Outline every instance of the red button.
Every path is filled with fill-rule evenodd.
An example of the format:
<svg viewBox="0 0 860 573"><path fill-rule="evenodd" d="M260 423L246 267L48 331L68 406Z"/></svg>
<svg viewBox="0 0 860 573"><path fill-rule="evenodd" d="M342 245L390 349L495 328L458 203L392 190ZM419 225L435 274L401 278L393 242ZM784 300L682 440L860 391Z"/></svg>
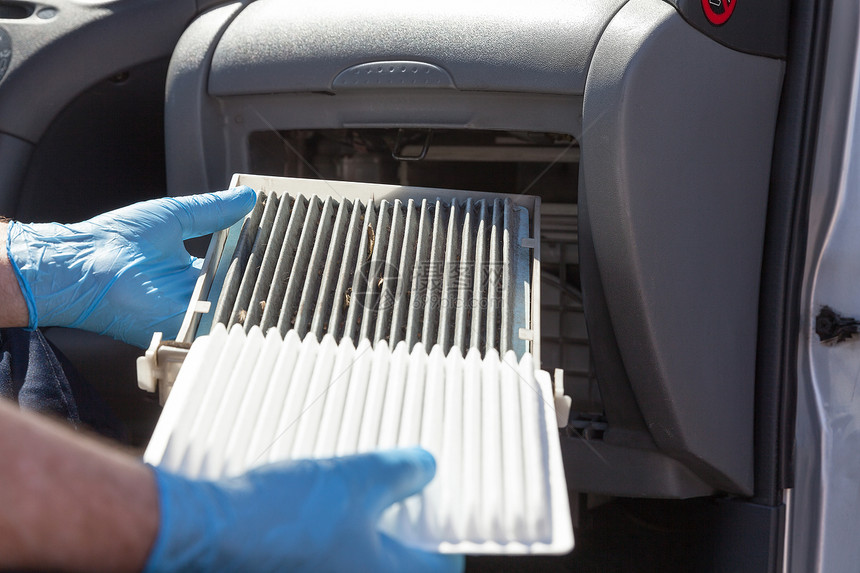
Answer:
<svg viewBox="0 0 860 573"><path fill-rule="evenodd" d="M737 0L702 0L702 4L705 16L712 25L722 25L729 19L733 12Z"/></svg>

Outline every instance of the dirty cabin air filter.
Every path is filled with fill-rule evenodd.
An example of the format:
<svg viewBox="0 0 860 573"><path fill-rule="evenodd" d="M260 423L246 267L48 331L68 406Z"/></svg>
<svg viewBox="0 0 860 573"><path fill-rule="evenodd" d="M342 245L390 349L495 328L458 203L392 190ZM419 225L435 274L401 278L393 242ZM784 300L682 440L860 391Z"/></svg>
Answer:
<svg viewBox="0 0 860 573"><path fill-rule="evenodd" d="M243 176L234 181L257 189L259 202L243 222L230 229L217 268L209 299L216 309L202 318L196 335L208 333L214 324L241 325L247 333L254 325L265 331L276 326L283 337L292 328L301 337L310 332L319 340L328 333L336 339L386 341L391 347L404 340L410 349L419 341L428 346L439 344L446 353L454 346L465 352L471 348L538 355L531 276L538 259L532 225L540 200L533 197L338 182Z"/></svg>

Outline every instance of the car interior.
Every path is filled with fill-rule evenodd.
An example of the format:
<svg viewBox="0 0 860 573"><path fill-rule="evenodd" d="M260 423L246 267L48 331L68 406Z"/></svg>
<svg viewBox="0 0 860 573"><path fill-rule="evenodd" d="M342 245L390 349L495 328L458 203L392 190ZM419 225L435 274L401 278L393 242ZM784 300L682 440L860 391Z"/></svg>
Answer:
<svg viewBox="0 0 860 573"><path fill-rule="evenodd" d="M468 557L468 571L781 571L786 521L785 489L791 487L798 293L803 264L805 205L821 80L827 2L720 0L537 0L527 3L453 2L393 6L380 0L303 2L283 0L0 0L0 214L24 221L75 222L135 201L225 189L235 173L424 187L540 197L540 368L558 370L571 407L559 435L576 545L567 556ZM127 428L131 451L143 453L162 409L157 396L138 388L135 361L144 351L91 333L48 327L45 333L101 393ZM189 252L204 256L208 237L187 241Z"/></svg>

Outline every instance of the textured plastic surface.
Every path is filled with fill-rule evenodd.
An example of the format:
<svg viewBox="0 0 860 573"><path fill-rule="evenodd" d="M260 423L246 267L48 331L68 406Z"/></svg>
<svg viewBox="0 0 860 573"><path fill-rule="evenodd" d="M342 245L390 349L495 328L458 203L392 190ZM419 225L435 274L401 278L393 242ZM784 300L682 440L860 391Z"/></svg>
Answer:
<svg viewBox="0 0 860 573"><path fill-rule="evenodd" d="M427 351L421 343L408 352L405 341L392 349L383 341L372 346L366 338L356 347L346 338L338 345L330 335L319 341L311 334L301 341L293 329L282 339L275 328L266 335L256 326L246 334L239 324L228 331L219 323L209 335L195 340L145 454L145 461L188 476L214 479L276 460L319 458L416 445L426 448L437 458L437 475L425 491L391 508L382 518L380 528L407 543L433 551L496 554L567 553L573 545L566 486L558 444L549 375L537 371L529 353L518 361L512 350L501 356L491 350L483 359L476 348L464 355L456 348L446 355L438 345Z"/></svg>
<svg viewBox="0 0 860 573"><path fill-rule="evenodd" d="M696 32L668 5L657 0L632 0L616 15L597 47L586 87L583 114L582 166L594 249L608 309L631 386L657 447L681 460L718 489L749 494L753 485L753 406L759 286L771 153L783 69L782 62L733 52Z"/></svg>
<svg viewBox="0 0 860 573"><path fill-rule="evenodd" d="M178 195L206 192L226 186L228 179L211 173L226 161L215 142L222 138L219 131L222 121L216 104L207 97L206 82L209 64L214 47L224 28L241 8L243 2L232 2L208 11L195 20L182 35L177 44L172 57L167 77L165 107L166 164L169 195Z"/></svg>
<svg viewBox="0 0 860 573"><path fill-rule="evenodd" d="M214 55L208 89L212 95L329 91L336 76L351 66L375 61L408 60L438 65L449 73L458 89L569 94L582 94L588 62L601 31L624 0L597 2L586 0L545 0L503 5L487 1L467 2L448 0L430 3L405 3L394 6L382 0L371 0L359 3L336 2L286 3L275 0L257 0L244 9L223 35Z"/></svg>
<svg viewBox="0 0 860 573"><path fill-rule="evenodd" d="M141 63L168 56L187 23L197 10L194 0L153 0L145 2L88 2L77 0L53 0L50 5L57 10L53 18L40 18L38 11L27 18L3 21L3 27L11 38L12 54L8 70L0 83L0 131L35 143L58 112L79 93L96 82Z"/></svg>
<svg viewBox="0 0 860 573"><path fill-rule="evenodd" d="M340 88L332 98L332 83L340 73L373 60L417 61L418 55L401 52L371 56L365 48L386 38L368 22L358 31L328 20L306 20L325 7L303 5L305 27L293 30L294 21L281 22L297 8L259 0L242 10L243 2L230 3L207 12L192 23L177 44L168 74L165 116L168 194L179 195L226 187L233 173L251 171L247 139L255 132L302 129L335 129L361 127L415 127L514 130L580 134L581 95L559 95L554 85L574 82L576 94L582 92L585 70L599 32L620 4L570 5L564 13L581 11L591 31L568 42L555 57L567 61L570 46L587 45L574 75L554 69L543 53L541 33L559 34L558 27L536 28L538 21L524 17L519 35L523 52L509 61L497 61L498 55L476 53L469 57L491 59L468 69L482 70L484 91L463 91L452 89L357 89L353 86ZM323 71L311 64L328 52L276 51L278 41L312 44L326 34L360 34L339 47L347 51L333 59L338 65L321 64ZM362 5L368 19L384 21L415 11L413 20L399 32L408 39L414 22L419 30L439 24L438 17L419 6L404 6L389 14L390 6ZM432 65L458 81L446 58L452 48L445 48L422 64ZM457 36L437 27L440 37L433 42L466 49L469 34ZM219 77L225 95L219 98L210 90L216 56L221 58L219 66L229 65ZM484 15L471 17L478 29L481 17L490 23L499 18L497 6L485 6ZM278 21L298 35L289 38L278 36ZM323 88L308 86L324 75ZM239 50L226 50L229 37ZM534 67L534 74L524 71L525 62ZM521 85L512 87L511 77L518 77ZM282 91L269 82L284 83ZM333 19L337 10L329 5Z"/></svg>
<svg viewBox="0 0 860 573"><path fill-rule="evenodd" d="M588 440L578 435L569 436L562 433L560 441L569 490L616 496L649 498L675 498L680 499L713 495L716 491L681 462L657 450L639 447L626 447L597 440Z"/></svg>

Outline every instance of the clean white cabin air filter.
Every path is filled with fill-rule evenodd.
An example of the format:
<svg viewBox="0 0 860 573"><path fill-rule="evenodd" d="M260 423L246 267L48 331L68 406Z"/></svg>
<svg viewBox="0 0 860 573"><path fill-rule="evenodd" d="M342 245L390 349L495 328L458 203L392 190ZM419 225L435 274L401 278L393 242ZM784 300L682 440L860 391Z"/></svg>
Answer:
<svg viewBox="0 0 860 573"><path fill-rule="evenodd" d="M345 455L379 449L421 445L437 458L437 476L425 491L391 508L383 517L380 528L406 543L433 551L484 554L567 553L573 545L566 486L560 454L549 374L536 370L530 353L519 359L514 352L468 350L465 357L456 346L446 354L438 343L427 351L420 342L410 350L404 340L391 349L384 340L372 345L366 337L355 347L347 337L338 344L331 334L319 341L310 333L302 341L293 329L283 339L274 326L265 337L259 326L252 327L247 334L239 324L230 329L218 323L209 335L198 338L190 350L144 457L145 461L193 477L215 478L239 474L249 468L272 461Z"/></svg>

